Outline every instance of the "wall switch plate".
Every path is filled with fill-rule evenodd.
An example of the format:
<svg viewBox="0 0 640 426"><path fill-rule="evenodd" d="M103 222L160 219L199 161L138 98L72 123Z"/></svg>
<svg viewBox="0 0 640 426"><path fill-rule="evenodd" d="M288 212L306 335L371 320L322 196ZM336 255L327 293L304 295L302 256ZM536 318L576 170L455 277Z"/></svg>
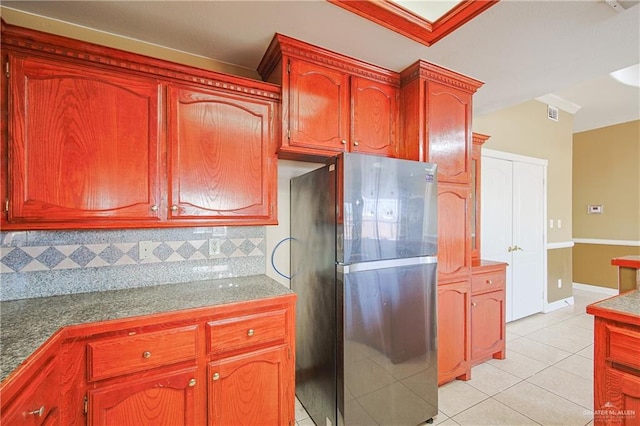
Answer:
<svg viewBox="0 0 640 426"><path fill-rule="evenodd" d="M558 219L557 221L557 225L558 229L561 229L562 225L562 223L561 219Z"/></svg>
<svg viewBox="0 0 640 426"><path fill-rule="evenodd" d="M562 288L562 279L558 279L557 282L557 284L558 288Z"/></svg>
<svg viewBox="0 0 640 426"><path fill-rule="evenodd" d="M555 220L551 219L549 221L549 228L552 229L554 228L554 221Z"/></svg>
<svg viewBox="0 0 640 426"><path fill-rule="evenodd" d="M221 251L220 250L220 246L221 244L219 239L209 239L209 254L210 256L219 255Z"/></svg>
<svg viewBox="0 0 640 426"><path fill-rule="evenodd" d="M151 257L153 249L153 245L152 241L140 241L139 244L139 259L146 259L150 257Z"/></svg>

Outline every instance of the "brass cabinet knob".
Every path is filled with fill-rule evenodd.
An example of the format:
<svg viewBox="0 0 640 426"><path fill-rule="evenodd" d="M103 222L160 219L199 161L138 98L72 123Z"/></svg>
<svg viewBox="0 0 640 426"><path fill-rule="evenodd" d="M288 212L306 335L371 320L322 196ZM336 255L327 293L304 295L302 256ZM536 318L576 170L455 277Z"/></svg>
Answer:
<svg viewBox="0 0 640 426"><path fill-rule="evenodd" d="M171 206L171 210L172 212L176 212L178 210L178 206L174 204L174 205Z"/></svg>
<svg viewBox="0 0 640 426"><path fill-rule="evenodd" d="M478 305L476 304L478 303L472 302L472 306L474 306L474 307Z"/></svg>
<svg viewBox="0 0 640 426"><path fill-rule="evenodd" d="M346 143L348 142L344 139L340 141L342 142L341 143L344 145L348 144Z"/></svg>
<svg viewBox="0 0 640 426"><path fill-rule="evenodd" d="M249 329L247 332L247 336L249 336L250 337L254 335L254 331L253 329Z"/></svg>
<svg viewBox="0 0 640 426"><path fill-rule="evenodd" d="M488 279L487 281L486 279L486 283L490 285L492 284L492 280Z"/></svg>
<svg viewBox="0 0 640 426"><path fill-rule="evenodd" d="M358 140L357 142L356 140L354 143L354 146L358 146L359 144Z"/></svg>
<svg viewBox="0 0 640 426"><path fill-rule="evenodd" d="M157 212L158 210L158 206L156 205L152 205L150 208L151 211L153 212Z"/></svg>
<svg viewBox="0 0 640 426"><path fill-rule="evenodd" d="M190 387L194 387L196 384L196 380L197 379L193 378L189 380L188 385Z"/></svg>
<svg viewBox="0 0 640 426"><path fill-rule="evenodd" d="M144 351L142 355L145 359L149 359L151 356L151 352L147 351Z"/></svg>
<svg viewBox="0 0 640 426"><path fill-rule="evenodd" d="M220 379L220 374L218 373L214 373L212 377L213 380L216 381Z"/></svg>
<svg viewBox="0 0 640 426"><path fill-rule="evenodd" d="M45 406L41 406L39 409L31 411L26 413L28 415L36 415L34 416L42 417L45 411Z"/></svg>

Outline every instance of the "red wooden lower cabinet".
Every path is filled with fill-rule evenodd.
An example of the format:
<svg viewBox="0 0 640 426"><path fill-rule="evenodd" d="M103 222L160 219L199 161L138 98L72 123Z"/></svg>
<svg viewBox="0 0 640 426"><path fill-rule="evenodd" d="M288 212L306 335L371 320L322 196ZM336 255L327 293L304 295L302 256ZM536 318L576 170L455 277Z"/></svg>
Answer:
<svg viewBox="0 0 640 426"><path fill-rule="evenodd" d="M440 385L457 378L468 380L470 373L470 334L468 328L470 324L469 305L470 290L468 280L449 284L438 285L438 384Z"/></svg>
<svg viewBox="0 0 640 426"><path fill-rule="evenodd" d="M472 267L471 292L471 358L473 366L492 358L505 359L505 321L506 263L480 261L480 264Z"/></svg>
<svg viewBox="0 0 640 426"><path fill-rule="evenodd" d="M287 402L288 380L286 376L286 366L289 355L286 347L279 346L249 353L238 356L220 359L209 364L208 370L209 384L208 401L209 425L213 426L240 425L288 425L287 412L283 409Z"/></svg>
<svg viewBox="0 0 640 426"><path fill-rule="evenodd" d="M197 410L197 387L205 387L206 383L197 383L196 367L174 371L161 372L153 376L140 375L140 377L132 377L126 382L97 388L88 392L88 424L98 426L116 425L120 426L171 425L175 426L203 424L204 413L202 409Z"/></svg>
<svg viewBox="0 0 640 426"><path fill-rule="evenodd" d="M587 312L595 316L594 323L594 425L640 425L640 316L637 312L637 302L640 298L640 290L636 290L633 294L627 293L605 301L587 306ZM614 306L618 298L632 299L617 306L628 311L617 310Z"/></svg>
<svg viewBox="0 0 640 426"><path fill-rule="evenodd" d="M102 426L201 425L241 425L250 424L291 425L295 423L295 378L294 374L295 332L295 294L263 299L68 327L59 331L1 383L1 423L8 425L98 425Z"/></svg>

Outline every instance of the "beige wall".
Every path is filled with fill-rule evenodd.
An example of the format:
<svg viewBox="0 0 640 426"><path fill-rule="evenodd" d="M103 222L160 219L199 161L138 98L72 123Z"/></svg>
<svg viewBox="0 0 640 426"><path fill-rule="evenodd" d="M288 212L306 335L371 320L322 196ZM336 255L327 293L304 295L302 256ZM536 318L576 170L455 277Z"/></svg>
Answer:
<svg viewBox="0 0 640 426"><path fill-rule="evenodd" d="M621 240L640 241L640 120L575 134L573 138L573 234L574 238ZM603 214L587 214L587 205L603 205Z"/></svg>
<svg viewBox="0 0 640 426"><path fill-rule="evenodd" d="M574 251L573 273L575 282L610 288L617 288L617 268L610 264L610 258L633 254L640 255L640 120L574 134L573 139L573 234L576 239L588 240L588 243L575 244ZM587 214L587 205L603 205L603 214Z"/></svg>
<svg viewBox="0 0 640 426"><path fill-rule="evenodd" d="M547 228L548 243L572 243L572 146L573 116L561 110L558 123L547 119L547 104L533 100L490 114L474 117L473 131L492 136L485 144L484 148L544 159L548 160L547 175L547 217L554 220L554 228ZM573 280L571 272L571 250L563 249L548 250L547 261L547 301L552 302L570 297L572 293L571 284ZM557 286L557 279L562 279L563 284L560 290ZM556 227L559 219L562 223L562 228Z"/></svg>
<svg viewBox="0 0 640 426"><path fill-rule="evenodd" d="M260 79L258 73L254 70L230 64L172 49L100 31L63 22L2 7L0 10L2 18L6 23L101 45L173 62L210 70L256 79Z"/></svg>

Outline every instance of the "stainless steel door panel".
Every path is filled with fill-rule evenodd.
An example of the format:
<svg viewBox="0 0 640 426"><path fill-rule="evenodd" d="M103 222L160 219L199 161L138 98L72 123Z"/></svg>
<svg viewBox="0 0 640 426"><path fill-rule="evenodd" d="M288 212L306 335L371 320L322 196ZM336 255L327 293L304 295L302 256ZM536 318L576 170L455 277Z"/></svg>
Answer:
<svg viewBox="0 0 640 426"><path fill-rule="evenodd" d="M337 339L344 344L338 349L338 391L339 425L418 425L437 414L437 400L436 305L436 263L338 274L339 288L344 304L338 330L342 335Z"/></svg>
<svg viewBox="0 0 640 426"><path fill-rule="evenodd" d="M361 154L346 153L338 158L338 169L342 174L342 179L338 179L343 198L342 205L338 206L342 210L343 222L338 224L338 262L343 263L352 263L375 260L432 255L437 254L437 205L436 166L433 164Z"/></svg>

